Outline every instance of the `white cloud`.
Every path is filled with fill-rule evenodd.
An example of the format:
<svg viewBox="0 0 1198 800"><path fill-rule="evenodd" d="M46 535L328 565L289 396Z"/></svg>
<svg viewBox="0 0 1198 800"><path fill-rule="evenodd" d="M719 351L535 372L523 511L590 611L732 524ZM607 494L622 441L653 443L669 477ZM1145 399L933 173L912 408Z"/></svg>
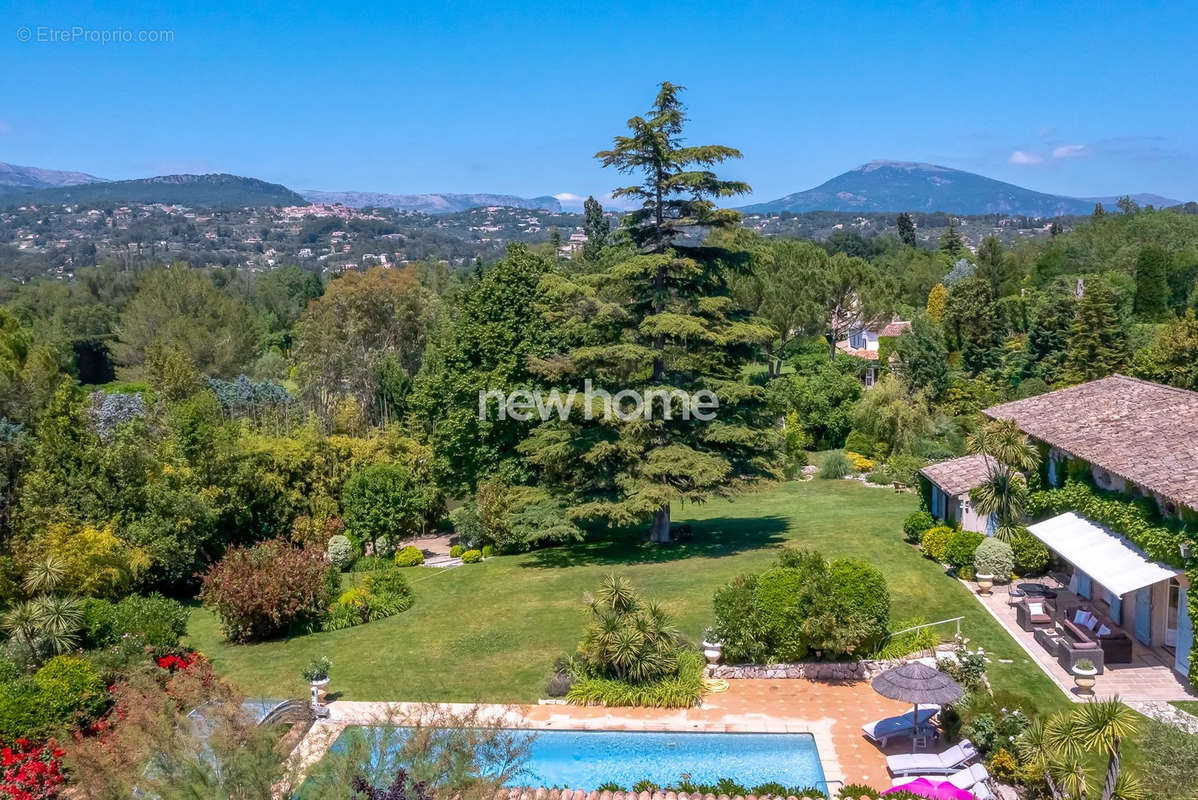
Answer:
<svg viewBox="0 0 1198 800"><path fill-rule="evenodd" d="M1038 154L1031 152L1027 152L1020 150L1014 150L1008 158L1008 163L1014 165L1035 165L1043 162L1043 158Z"/></svg>
<svg viewBox="0 0 1198 800"><path fill-rule="evenodd" d="M1064 159L1080 157L1090 154L1089 148L1083 144L1074 144L1056 147L1052 152L1053 159Z"/></svg>
<svg viewBox="0 0 1198 800"><path fill-rule="evenodd" d="M585 200L579 195L568 192L562 192L553 195L559 202L566 203L579 203Z"/></svg>

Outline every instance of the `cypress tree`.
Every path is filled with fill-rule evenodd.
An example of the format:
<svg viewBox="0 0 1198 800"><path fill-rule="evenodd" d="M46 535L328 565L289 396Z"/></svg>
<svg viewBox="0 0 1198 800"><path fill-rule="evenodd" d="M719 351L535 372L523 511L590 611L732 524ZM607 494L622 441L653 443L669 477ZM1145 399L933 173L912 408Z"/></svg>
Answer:
<svg viewBox="0 0 1198 800"><path fill-rule="evenodd" d="M1137 316L1146 321L1159 320L1167 314L1170 295L1168 280L1171 264L1170 253L1159 245L1148 244L1141 249L1136 262L1134 309Z"/></svg>
<svg viewBox="0 0 1198 800"><path fill-rule="evenodd" d="M898 235L901 241L911 247L917 247L917 242L914 221L909 213L904 212L898 215L897 222Z"/></svg>
<svg viewBox="0 0 1198 800"><path fill-rule="evenodd" d="M589 195L584 204L584 231L586 239L583 249L583 256L585 260L590 261L597 259L605 244L610 231L610 224L604 214L601 204Z"/></svg>

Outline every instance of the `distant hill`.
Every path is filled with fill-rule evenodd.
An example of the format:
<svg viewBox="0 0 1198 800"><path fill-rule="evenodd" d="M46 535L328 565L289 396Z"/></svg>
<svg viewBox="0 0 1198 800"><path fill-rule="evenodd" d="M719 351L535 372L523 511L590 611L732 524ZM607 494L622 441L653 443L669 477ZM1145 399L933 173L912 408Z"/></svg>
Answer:
<svg viewBox="0 0 1198 800"><path fill-rule="evenodd" d="M510 195L481 193L471 194L454 194L440 193L409 195L346 191L338 192L311 190L300 190L300 194L311 203L338 204L354 208L375 207L435 214L449 214L480 207L497 206L531 209L541 209L556 212L562 210L559 201L551 196L524 198Z"/></svg>
<svg viewBox="0 0 1198 800"><path fill-rule="evenodd" d="M739 210L746 213L808 212L821 210L898 212L905 211L942 212L963 215L997 214L1045 217L1089 214L1098 200L1113 209L1115 198L1086 199L1047 194L960 170L924 163L884 161L873 161L838 176L814 188L770 201L746 206ZM1149 195L1154 206L1173 205L1180 201Z"/></svg>
<svg viewBox="0 0 1198 800"><path fill-rule="evenodd" d="M131 180L89 183L0 193L0 205L46 204L73 204L154 203L175 204L198 208L235 208L257 206L284 206L309 204L300 195L284 186L256 179L225 174L190 175L182 174Z"/></svg>
<svg viewBox="0 0 1198 800"><path fill-rule="evenodd" d="M100 182L104 179L85 173L80 172L53 170L27 166L23 166L0 162L0 194L15 191L50 188Z"/></svg>

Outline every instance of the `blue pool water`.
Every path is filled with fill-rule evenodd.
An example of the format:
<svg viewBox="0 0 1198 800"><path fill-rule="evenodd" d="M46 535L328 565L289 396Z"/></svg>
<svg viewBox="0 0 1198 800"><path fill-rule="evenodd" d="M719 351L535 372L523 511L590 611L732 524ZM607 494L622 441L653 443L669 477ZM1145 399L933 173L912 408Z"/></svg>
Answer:
<svg viewBox="0 0 1198 800"><path fill-rule="evenodd" d="M553 730L529 732L534 737L524 773L508 783L514 784L592 790L609 781L629 790L636 782L647 779L661 786L677 785L684 774L693 782L713 784L725 777L749 788L767 782L777 782L789 787L815 787L828 791L814 740L810 734L682 733ZM365 728L367 734L380 729Z"/></svg>
<svg viewBox="0 0 1198 800"><path fill-rule="evenodd" d="M714 783L721 778L729 778L750 788L758 784L775 781L790 787L814 786L826 790L823 773L813 737L808 734L672 733L596 731L541 731L533 742L528 768L533 780L520 782L536 785L592 789L605 782L613 782L627 789L644 778L663 786L676 785L683 774L689 774L693 783Z"/></svg>

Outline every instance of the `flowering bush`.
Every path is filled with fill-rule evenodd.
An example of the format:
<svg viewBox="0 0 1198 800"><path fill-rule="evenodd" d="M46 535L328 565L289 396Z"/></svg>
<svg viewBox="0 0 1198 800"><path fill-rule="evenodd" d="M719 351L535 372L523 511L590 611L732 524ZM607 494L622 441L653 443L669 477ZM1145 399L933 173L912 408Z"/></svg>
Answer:
<svg viewBox="0 0 1198 800"><path fill-rule="evenodd" d="M283 540L271 540L249 548L233 547L204 578L200 598L204 605L215 610L221 620L222 631L230 641L241 642L264 639L286 632L289 628L319 619L327 610L337 586L337 571L327 560L323 549L316 547L295 548Z"/></svg>
<svg viewBox="0 0 1198 800"><path fill-rule="evenodd" d="M180 670L186 670L201 660L202 656L197 652L193 651L182 655L168 655L160 657L155 660L159 667L173 673Z"/></svg>
<svg viewBox="0 0 1198 800"><path fill-rule="evenodd" d="M954 531L950 526L937 526L926 531L921 542L920 549L925 556L941 563L945 561L948 542Z"/></svg>
<svg viewBox="0 0 1198 800"><path fill-rule="evenodd" d="M869 472L874 469L875 463L872 459L853 451L846 451L845 455L850 462L854 471L859 472Z"/></svg>
<svg viewBox="0 0 1198 800"><path fill-rule="evenodd" d="M353 546L349 539L342 534L335 534L329 538L326 548L327 555L331 563L340 570L345 570L353 560L354 554Z"/></svg>
<svg viewBox="0 0 1198 800"><path fill-rule="evenodd" d="M995 576L996 580L1001 583L1008 581L1015 566L1014 554L1010 545L996 538L986 538L977 547L974 553L974 566L979 574L989 574Z"/></svg>
<svg viewBox="0 0 1198 800"><path fill-rule="evenodd" d="M3 746L0 751L0 796L13 800L50 800L59 796L59 788L64 782L60 760L65 753L50 740L44 745L31 745L26 739L16 739L15 747Z"/></svg>

